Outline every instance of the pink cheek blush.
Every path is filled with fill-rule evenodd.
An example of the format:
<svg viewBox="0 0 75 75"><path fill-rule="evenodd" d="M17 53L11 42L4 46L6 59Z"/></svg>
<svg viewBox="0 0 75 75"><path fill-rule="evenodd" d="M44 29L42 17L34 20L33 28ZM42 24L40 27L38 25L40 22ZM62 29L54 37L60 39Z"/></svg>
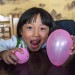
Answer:
<svg viewBox="0 0 75 75"><path fill-rule="evenodd" d="M24 53L23 54L18 51L15 52L15 54L19 60L18 61L17 63L22 64L28 61L29 57L29 53L28 50L24 49L26 48L20 48L22 49Z"/></svg>

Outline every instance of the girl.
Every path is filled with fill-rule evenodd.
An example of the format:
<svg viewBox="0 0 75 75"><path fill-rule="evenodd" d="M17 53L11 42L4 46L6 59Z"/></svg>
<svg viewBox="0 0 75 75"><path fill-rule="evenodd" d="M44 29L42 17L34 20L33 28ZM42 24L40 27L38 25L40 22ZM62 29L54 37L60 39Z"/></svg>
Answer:
<svg viewBox="0 0 75 75"><path fill-rule="evenodd" d="M33 52L39 51L41 48L44 48L48 37L51 32L56 29L56 27L55 22L54 22L52 17L51 16L48 12L41 8L38 8L34 7L32 8L31 8L24 12L20 18L17 26L17 36L12 36L12 38L8 40L1 39L0 42L0 56L4 61L4 62L8 64L12 64L16 65L17 63L17 61L19 61L17 57L16 58L15 54L12 53L12 51L16 51L17 50L22 53L23 53L21 49L19 48L25 48Z"/></svg>

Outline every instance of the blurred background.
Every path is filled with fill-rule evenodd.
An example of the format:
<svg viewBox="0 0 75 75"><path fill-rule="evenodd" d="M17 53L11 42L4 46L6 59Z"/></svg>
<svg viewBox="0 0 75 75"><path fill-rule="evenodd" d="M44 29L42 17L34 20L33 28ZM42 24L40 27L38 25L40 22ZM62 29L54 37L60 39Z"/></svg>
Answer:
<svg viewBox="0 0 75 75"><path fill-rule="evenodd" d="M34 7L38 7L42 8L46 10L51 14L55 21L62 20L66 20L64 19L70 20L74 20L75 22L75 0L0 0L0 38L4 38L7 39L11 37L12 35L16 35L16 26L20 16L23 12L29 8Z"/></svg>

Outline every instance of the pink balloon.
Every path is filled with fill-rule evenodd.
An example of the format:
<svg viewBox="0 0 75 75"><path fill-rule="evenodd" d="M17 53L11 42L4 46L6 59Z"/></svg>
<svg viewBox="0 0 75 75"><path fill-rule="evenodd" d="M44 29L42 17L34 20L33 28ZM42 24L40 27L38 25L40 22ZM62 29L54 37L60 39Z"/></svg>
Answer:
<svg viewBox="0 0 75 75"><path fill-rule="evenodd" d="M51 62L53 64L57 66L59 66L65 63L69 57L71 55L69 54L71 51L71 49L70 49L73 44L72 38L71 37L69 33L65 30L61 29L58 29L56 30L50 34L49 38L48 38L46 47L47 51L47 56L48 54L49 59Z"/></svg>
<svg viewBox="0 0 75 75"><path fill-rule="evenodd" d="M15 52L15 54L19 60L17 63L22 64L28 61L29 57L29 52L24 48L20 48L22 49L24 53L22 54L18 51Z"/></svg>

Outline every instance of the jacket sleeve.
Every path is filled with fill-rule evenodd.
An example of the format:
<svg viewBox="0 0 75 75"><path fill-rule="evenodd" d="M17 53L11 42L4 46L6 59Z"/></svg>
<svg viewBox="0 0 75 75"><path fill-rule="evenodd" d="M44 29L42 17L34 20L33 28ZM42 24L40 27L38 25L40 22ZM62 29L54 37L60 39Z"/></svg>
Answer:
<svg viewBox="0 0 75 75"><path fill-rule="evenodd" d="M9 50L15 48L17 43L17 40L16 36L12 36L12 38L8 40L0 39L0 52L5 50Z"/></svg>

